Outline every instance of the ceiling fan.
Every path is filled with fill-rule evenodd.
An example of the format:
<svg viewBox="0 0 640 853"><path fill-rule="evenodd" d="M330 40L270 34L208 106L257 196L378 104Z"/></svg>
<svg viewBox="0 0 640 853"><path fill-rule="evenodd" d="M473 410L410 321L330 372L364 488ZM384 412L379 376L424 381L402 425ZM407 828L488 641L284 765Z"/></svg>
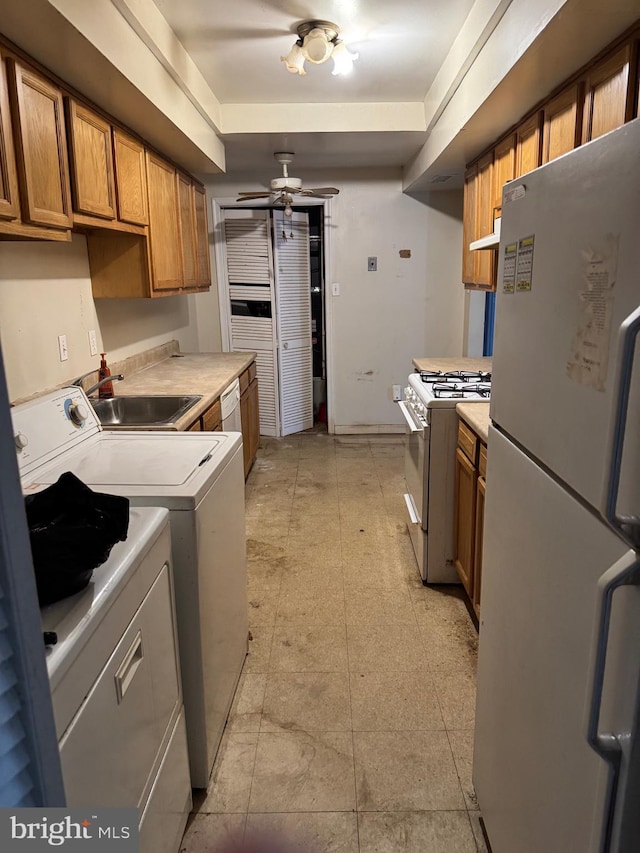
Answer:
<svg viewBox="0 0 640 853"><path fill-rule="evenodd" d="M248 192L239 192L237 201L242 201L271 198L274 204L285 206L284 212L285 216L291 216L292 212L291 206L294 200L294 196L322 198L330 197L339 193L339 189L332 187L320 187L309 189L304 189L300 178L289 176L287 167L293 162L294 154L290 152L276 152L274 156L277 162L282 164L283 176L272 180L270 184L270 191Z"/></svg>

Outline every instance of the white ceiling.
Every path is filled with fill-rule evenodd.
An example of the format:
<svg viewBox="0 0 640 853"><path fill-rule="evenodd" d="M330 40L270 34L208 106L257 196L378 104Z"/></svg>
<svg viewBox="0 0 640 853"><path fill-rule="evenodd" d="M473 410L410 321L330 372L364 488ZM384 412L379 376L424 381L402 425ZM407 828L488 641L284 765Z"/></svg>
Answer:
<svg viewBox="0 0 640 853"><path fill-rule="evenodd" d="M155 0L156 5L188 52L221 104L355 104L421 103L475 0L307 0ZM238 133L224 135L227 174L262 169L268 178L273 170L273 151L294 150L298 168L402 166L413 159L426 140L426 131L399 130L391 126L383 132L366 132L354 122L352 132L262 133ZM350 76L332 76L332 61L319 66L306 63L306 76L288 73L279 58L288 53L297 37L297 24L313 18L335 22L347 47L360 55Z"/></svg>
<svg viewBox="0 0 640 853"><path fill-rule="evenodd" d="M475 0L306 0L154 0L157 6L204 76L220 103L305 103L422 101ZM350 75L333 77L331 61L319 66L306 64L306 77L288 73L279 58L288 53L297 37L296 26L304 20L321 19L337 23L346 46L360 55Z"/></svg>

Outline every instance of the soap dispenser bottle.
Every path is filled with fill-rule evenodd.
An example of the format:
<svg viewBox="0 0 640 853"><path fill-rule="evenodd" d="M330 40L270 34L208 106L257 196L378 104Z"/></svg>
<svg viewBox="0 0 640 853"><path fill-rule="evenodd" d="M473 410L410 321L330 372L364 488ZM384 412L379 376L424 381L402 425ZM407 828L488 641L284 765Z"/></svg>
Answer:
<svg viewBox="0 0 640 853"><path fill-rule="evenodd" d="M109 378L112 375L106 361L106 353L101 353L101 360L98 377L99 381ZM98 395L100 399L111 398L114 394L112 381L102 383L98 390Z"/></svg>

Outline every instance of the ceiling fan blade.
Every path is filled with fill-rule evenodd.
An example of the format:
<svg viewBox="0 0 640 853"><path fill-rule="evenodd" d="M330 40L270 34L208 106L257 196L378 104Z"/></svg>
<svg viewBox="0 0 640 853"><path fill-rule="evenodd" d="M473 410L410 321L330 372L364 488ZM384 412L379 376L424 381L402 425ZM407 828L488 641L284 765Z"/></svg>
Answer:
<svg viewBox="0 0 640 853"><path fill-rule="evenodd" d="M238 201L251 199L268 198L271 196L271 192L257 192L253 193L249 192L243 192L238 194Z"/></svg>
<svg viewBox="0 0 640 853"><path fill-rule="evenodd" d="M313 188L302 190L303 194L329 195L334 195L339 194L339 189L332 187L320 187L318 188Z"/></svg>
<svg viewBox="0 0 640 853"><path fill-rule="evenodd" d="M281 194L286 193L293 195L294 194L298 194L302 191L300 186L283 186L278 188L276 192L281 195Z"/></svg>

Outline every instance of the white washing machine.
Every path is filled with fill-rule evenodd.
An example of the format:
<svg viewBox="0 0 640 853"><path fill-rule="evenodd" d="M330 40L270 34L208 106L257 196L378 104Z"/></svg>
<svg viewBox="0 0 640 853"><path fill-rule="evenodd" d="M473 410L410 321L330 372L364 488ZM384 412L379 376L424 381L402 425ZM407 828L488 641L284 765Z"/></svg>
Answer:
<svg viewBox="0 0 640 853"><path fill-rule="evenodd" d="M182 679L192 787L206 788L247 650L248 628L242 439L239 433L173 433L134 431L103 431L82 390L70 386L11 409L23 489L27 493L54 483L62 473L69 470L92 489L127 496L135 506L165 506L170 512L172 548Z"/></svg>
<svg viewBox="0 0 640 853"><path fill-rule="evenodd" d="M157 508L131 508L128 538L114 546L107 561L96 569L87 588L41 610L43 630L57 633L57 643L45 649L67 804L73 807L138 807L141 853L177 853L192 804L184 712L180 680L168 510Z"/></svg>

